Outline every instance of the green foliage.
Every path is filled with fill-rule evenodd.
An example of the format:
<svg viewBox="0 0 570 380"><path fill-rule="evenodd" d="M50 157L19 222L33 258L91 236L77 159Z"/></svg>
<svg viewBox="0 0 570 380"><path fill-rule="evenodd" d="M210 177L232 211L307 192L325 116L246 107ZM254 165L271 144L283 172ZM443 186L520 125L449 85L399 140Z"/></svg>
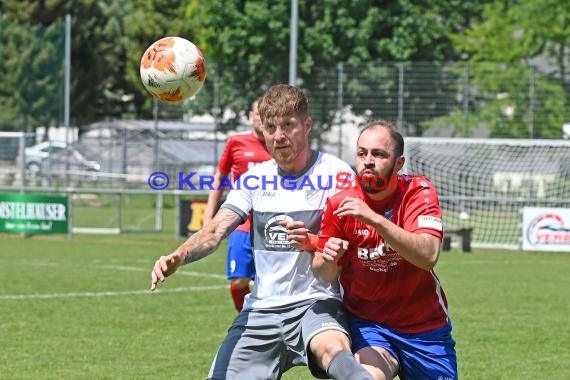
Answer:
<svg viewBox="0 0 570 380"><path fill-rule="evenodd" d="M482 1L439 0L430 2L351 0L299 1L298 83L310 96L316 137L337 122L338 90L337 65L344 63L343 106L350 105L352 112L370 118L397 120L402 111L406 124L399 126L414 134L431 125L461 123L460 133L467 136L473 127L488 126L492 136L526 137L534 129L534 137L557 138L563 121L570 116L566 106L568 91L557 84L566 80L570 31L570 3L562 0ZM167 35L182 36L196 43L206 55L207 80L198 97L176 109L197 114L209 113L215 115L222 129L234 129L252 101L272 84L288 82L291 2L287 0L232 1L166 0L57 0L46 2L26 0L3 0L0 5L3 16L2 45L4 88L0 90L0 124L6 125L18 119L17 126L61 125L62 114L61 93L62 59L57 49L62 49L61 33L64 14L72 15L72 87L71 108L72 124L81 125L107 118L151 117L153 100L143 89L139 75L141 53L154 41ZM450 70L442 63L466 58L474 62L507 62L510 68L499 68L500 76L486 77L488 69L472 65L468 80L477 89L469 106L470 115L461 117L454 100L460 88L453 80L462 78L463 72ZM537 102L533 104L530 97L530 74L524 64L537 57L546 57L555 70L548 73L537 72L533 89ZM27 44L21 53L24 57L34 56L25 78L10 52L21 42ZM34 37L35 25L44 25L46 36ZM513 117L503 115L505 107L516 110ZM399 93L399 80L402 73L404 91ZM33 77L49 71L52 77ZM408 130L422 124L422 129ZM394 102L402 99L401 107Z"/></svg>
<svg viewBox="0 0 570 380"><path fill-rule="evenodd" d="M2 85L0 89L0 125L6 125L14 129L23 130L29 126L61 124L63 120L63 102L62 98L63 90L63 44L64 36L62 23L54 23L45 28L39 25L19 24L11 21L3 14L0 18L0 54Z"/></svg>
<svg viewBox="0 0 570 380"><path fill-rule="evenodd" d="M325 20L321 23L305 25L307 32L314 31L308 45L311 49L308 53L314 56L316 51L320 53L314 61L313 71L307 71L302 83L323 100L317 104L318 117L322 122L321 128L326 130L332 125L337 107L336 101L337 83L331 77L331 67L335 67L338 62L345 62L345 77L346 89L344 103L351 105L352 112L369 118L398 119L398 107L393 106L394 99L401 95L404 99L402 111L411 122L416 122L418 110L428 110L436 116L448 112L438 106L437 93L448 93L445 83L440 81L442 65L429 62L452 60L457 57L448 36L451 32L467 26L470 13L476 11L478 5L466 6L457 1L425 4L402 0L380 5L375 2L349 1L336 1L313 3L315 16L308 20ZM419 61L420 76L413 76L414 70L418 68L414 62L401 67L406 72L403 95L398 93L399 68L391 63L400 61ZM322 44L323 36L330 35L336 49L323 50L328 46ZM422 75L428 68L430 75ZM424 92L420 87L430 88ZM311 40L315 46L310 46ZM321 68L320 72L314 68Z"/></svg>
<svg viewBox="0 0 570 380"><path fill-rule="evenodd" d="M452 32L465 28L485 2L464 4L460 1L439 1L428 4L401 0L382 3L357 0L326 0L316 1L299 1L298 52L298 82L309 94L316 126L314 132L318 135L332 125L338 108L337 99L338 83L334 69L342 61L357 71L357 76L345 78L348 90L346 103L353 104L353 113L369 114L370 104L360 104L359 99L378 97L378 86L393 92L398 90L385 84L394 79L378 75L378 59L386 62L416 60L423 61L450 60L458 58L448 36ZM193 105L200 109L208 104L212 113L226 108L234 111L235 117L225 121L225 128L233 128L241 111L246 110L250 101L271 84L288 81L290 0L230 2L215 0L206 3L195 0L189 2L186 16L197 32L195 41L201 46L211 63L208 76L219 76L220 83L217 89L207 85ZM431 94L425 94L405 103L412 110L424 106ZM220 96L220 105L212 105L214 91ZM435 110L438 114L446 110ZM393 115L381 115L388 118Z"/></svg>
<svg viewBox="0 0 570 380"><path fill-rule="evenodd" d="M476 118L490 129L492 137L524 137L559 138L562 124L567 116L566 106L568 97L567 91L563 86L566 77L570 34L570 3L563 0L551 0L545 1L531 0L513 1L506 0L491 3L485 6L483 19L464 32L453 35L452 39L458 48L468 54L471 63L472 83L476 86L479 98L475 105ZM540 58L548 63L545 70L551 65L555 69L544 73L535 70L527 64L536 58ZM514 111L512 116L505 116L505 106ZM539 100L533 105L531 96ZM544 9L557 9L546 13ZM504 66L495 62L504 62ZM534 94L529 94L534 88Z"/></svg>
<svg viewBox="0 0 570 380"><path fill-rule="evenodd" d="M118 0L96 1L87 0L83 1L59 0L47 2L40 2L28 0L3 0L3 6L6 17L17 23L48 26L54 24L61 26L66 13L72 16L72 36L71 47L72 51L71 92L71 123L79 125L109 117L119 116L128 111L128 106L121 97L132 92L132 88L124 79L126 68L125 50L128 42L123 30L124 24L123 19L130 10L131 2ZM53 103L53 99L61 99L63 96L55 97L53 90L34 93L34 98L42 98L42 102ZM63 55L58 55L60 71L63 67Z"/></svg>
<svg viewBox="0 0 570 380"><path fill-rule="evenodd" d="M458 48L468 53L471 59L481 61L515 62L521 60L543 55L547 58L552 59L552 63L558 65L557 71L564 76L570 41L570 3L564 0L503 0L490 3L484 7L484 15L482 20L463 33L454 35L452 39L457 44ZM546 12L545 9L556 10Z"/></svg>
<svg viewBox="0 0 570 380"><path fill-rule="evenodd" d="M206 110L220 119L222 129L232 129L239 123L239 117L245 115L249 108L251 101L262 94L271 84L287 82L289 37L289 1L228 2L215 0L207 2L190 1L186 12L187 18L196 31L195 43L202 49L206 57L208 76L204 88L191 106L195 109ZM230 109L233 113L232 117L222 119L221 111ZM216 95L219 99L219 104L214 104L213 100ZM214 87L213 82L218 83L218 87Z"/></svg>

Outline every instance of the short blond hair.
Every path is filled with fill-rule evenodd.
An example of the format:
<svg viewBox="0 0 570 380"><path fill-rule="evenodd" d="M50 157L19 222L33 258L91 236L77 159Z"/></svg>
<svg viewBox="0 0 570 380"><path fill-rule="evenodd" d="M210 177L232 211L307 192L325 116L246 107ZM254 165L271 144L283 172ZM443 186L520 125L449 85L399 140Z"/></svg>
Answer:
<svg viewBox="0 0 570 380"><path fill-rule="evenodd" d="M258 104L259 112L262 122L271 117L281 117L295 115L306 116L308 109L308 100L304 93L297 87L291 85L281 84L270 87L263 96L260 103Z"/></svg>

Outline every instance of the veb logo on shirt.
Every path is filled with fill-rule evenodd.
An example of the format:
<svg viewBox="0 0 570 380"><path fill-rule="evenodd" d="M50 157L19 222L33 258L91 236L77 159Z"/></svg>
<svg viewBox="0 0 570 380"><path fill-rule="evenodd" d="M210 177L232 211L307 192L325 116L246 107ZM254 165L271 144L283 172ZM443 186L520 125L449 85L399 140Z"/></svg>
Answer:
<svg viewBox="0 0 570 380"><path fill-rule="evenodd" d="M287 229L280 224L284 221L294 221L291 217L287 215L278 215L268 220L264 227L265 240L265 244L267 248L280 248L287 249L291 247L287 239Z"/></svg>

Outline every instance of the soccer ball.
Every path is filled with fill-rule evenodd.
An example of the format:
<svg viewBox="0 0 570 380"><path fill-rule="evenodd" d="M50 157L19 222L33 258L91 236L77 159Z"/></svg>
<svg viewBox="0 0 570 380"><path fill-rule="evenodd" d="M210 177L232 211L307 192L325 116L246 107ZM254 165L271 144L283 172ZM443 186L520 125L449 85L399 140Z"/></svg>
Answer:
<svg viewBox="0 0 570 380"><path fill-rule="evenodd" d="M206 75L204 56L198 47L186 39L178 37L165 37L151 44L143 55L140 64L140 75L145 89L153 96L166 103L179 103L193 96L202 88Z"/></svg>

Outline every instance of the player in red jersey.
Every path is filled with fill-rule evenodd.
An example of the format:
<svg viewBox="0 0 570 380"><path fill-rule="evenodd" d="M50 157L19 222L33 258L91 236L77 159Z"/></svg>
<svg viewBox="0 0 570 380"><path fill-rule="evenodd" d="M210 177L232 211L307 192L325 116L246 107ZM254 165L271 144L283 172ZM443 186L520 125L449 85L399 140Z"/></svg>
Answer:
<svg viewBox="0 0 570 380"><path fill-rule="evenodd" d="M397 176L404 163L404 139L391 124L383 121L375 121L362 130L358 139L356 157L356 169L360 178L369 179L358 186L342 191L328 200L322 219L321 229L313 262L314 273L324 281L331 281L338 277L344 290L343 301L350 313L350 322L353 350L358 359L378 379L392 379L397 375L402 379L457 379L455 343L451 335L451 323L448 316L446 296L433 269L439 257L442 234L442 215L436 190L427 177L419 176ZM399 181L397 186L390 185L389 181Z"/></svg>
<svg viewBox="0 0 570 380"><path fill-rule="evenodd" d="M235 134L229 137L225 148L221 156L212 186L214 190L210 190L204 220L204 226L211 220L216 212L224 191L224 184L231 183L227 180L222 182L224 178L231 174L232 184L239 177L256 164L269 160L271 156L265 145L260 117L258 111L259 98L253 102L249 115L249 119L253 127L250 131ZM255 276L255 271L250 234L250 228L251 216L240 226L228 236L227 277L230 281L230 292L236 309L241 312L244 302L244 297L250 292L249 283Z"/></svg>

